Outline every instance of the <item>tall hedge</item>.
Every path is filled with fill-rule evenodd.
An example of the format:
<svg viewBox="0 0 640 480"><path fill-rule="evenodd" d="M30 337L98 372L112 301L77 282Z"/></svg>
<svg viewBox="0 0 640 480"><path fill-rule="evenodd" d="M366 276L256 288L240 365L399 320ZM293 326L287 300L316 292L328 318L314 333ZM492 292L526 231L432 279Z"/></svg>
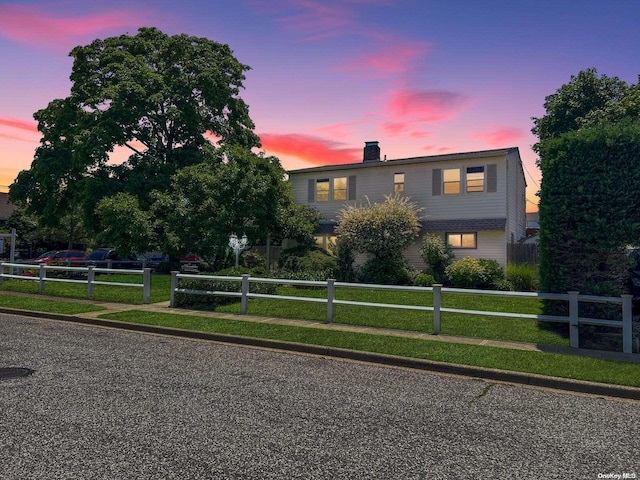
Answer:
<svg viewBox="0 0 640 480"><path fill-rule="evenodd" d="M605 125L568 132L554 138L548 138L539 144L542 185L540 192L540 258L541 290L548 292L565 292L573 289L585 294L619 295L628 291L629 267L626 246L640 244L640 124L631 122Z"/></svg>

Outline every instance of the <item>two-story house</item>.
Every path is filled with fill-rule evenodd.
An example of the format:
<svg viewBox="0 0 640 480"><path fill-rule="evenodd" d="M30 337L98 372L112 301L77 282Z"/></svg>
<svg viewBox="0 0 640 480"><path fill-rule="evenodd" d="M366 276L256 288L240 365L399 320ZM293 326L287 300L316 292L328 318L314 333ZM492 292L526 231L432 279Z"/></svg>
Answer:
<svg viewBox="0 0 640 480"><path fill-rule="evenodd" d="M470 257L495 259L504 267L507 262L507 245L521 240L526 234L526 204L525 195L526 183L518 148L510 148L473 152L388 160L381 160L378 142L366 142L364 149L363 161L359 163L316 167L289 171L289 177L295 202L316 208L324 217L317 235L318 244L326 248L334 235L338 211L347 203L362 204L368 199L371 203L383 202L386 195L396 192L407 196L422 209L422 236L427 232L440 235L453 250L457 258ZM417 268L425 268L419 253L423 238L419 238L405 253L407 260Z"/></svg>

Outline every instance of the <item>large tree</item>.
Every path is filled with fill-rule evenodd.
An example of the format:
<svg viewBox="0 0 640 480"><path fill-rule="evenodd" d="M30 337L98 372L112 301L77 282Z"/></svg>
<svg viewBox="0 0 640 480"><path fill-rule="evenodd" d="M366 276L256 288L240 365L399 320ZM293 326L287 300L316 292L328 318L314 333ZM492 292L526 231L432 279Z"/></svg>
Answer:
<svg viewBox="0 0 640 480"><path fill-rule="evenodd" d="M221 148L207 156L206 161L182 169L172 177L170 188L166 191L154 190L150 210L146 213L132 195L124 194L102 200L98 209L102 232L99 236L107 243L118 246L124 251L140 250L144 244L156 246L174 258L193 252L213 261L223 259L231 233L246 234L252 244L264 244L267 239L276 242L286 237L305 243L313 242L313 233L318 221L317 214L294 204L285 172L277 158L256 154L245 148L235 146Z"/></svg>
<svg viewBox="0 0 640 480"><path fill-rule="evenodd" d="M640 99L638 85L630 86L616 77L598 76L594 69L588 69L573 77L554 94L547 97L545 102L546 114L540 118L535 118L533 131L539 138L536 148L539 154L538 164L542 172L540 196L540 249L541 289L550 292L563 292L577 290L587 294L619 295L626 292L628 284L628 260L624 248L640 239L640 194L637 187L640 182L640 172L637 161L640 156Z"/></svg>
<svg viewBox="0 0 640 480"><path fill-rule="evenodd" d="M248 67L237 60L228 46L207 39L183 35L169 36L154 28L143 28L134 36L124 35L95 41L88 45L75 47L70 54L74 60L71 76L72 86L69 98L55 100L34 115L43 138L30 169L20 173L10 190L12 201L26 206L28 212L38 214L45 224L55 225L65 211L82 205L87 222L92 225L96 203L103 197L123 190L137 197L143 209L149 206L151 190L168 190L171 176L184 167L202 162L214 145L241 145L248 148L260 146L245 103L239 96ZM119 146L127 149L132 153L127 161L115 167L107 163L111 152Z"/></svg>
<svg viewBox="0 0 640 480"><path fill-rule="evenodd" d="M531 131L538 137L540 142L550 138L555 138L567 132L577 130L589 123L598 113L619 104L628 89L628 84L616 77L599 76L596 69L591 68L580 72L575 76L571 76L570 81L561 87L553 94L546 97L544 103L545 115L538 118L533 118L534 126ZM534 146L534 149L539 150L539 143Z"/></svg>

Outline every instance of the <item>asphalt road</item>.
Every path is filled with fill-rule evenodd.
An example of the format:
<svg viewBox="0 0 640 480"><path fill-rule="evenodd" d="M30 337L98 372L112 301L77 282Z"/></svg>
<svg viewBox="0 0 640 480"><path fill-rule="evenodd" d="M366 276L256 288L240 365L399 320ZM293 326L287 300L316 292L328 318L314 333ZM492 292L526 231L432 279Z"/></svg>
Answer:
<svg viewBox="0 0 640 480"><path fill-rule="evenodd" d="M29 377L0 380L0 479L12 479L378 479L557 478L640 478L640 402L581 396L388 367L89 326L0 314L0 368L23 367L35 370Z"/></svg>

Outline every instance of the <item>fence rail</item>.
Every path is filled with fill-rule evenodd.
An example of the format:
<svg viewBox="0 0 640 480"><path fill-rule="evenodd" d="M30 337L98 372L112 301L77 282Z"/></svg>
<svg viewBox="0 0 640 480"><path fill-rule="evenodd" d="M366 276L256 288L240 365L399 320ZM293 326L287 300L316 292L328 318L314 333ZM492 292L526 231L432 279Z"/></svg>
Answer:
<svg viewBox="0 0 640 480"><path fill-rule="evenodd" d="M441 330L442 312L510 318L530 319L539 321L565 323L569 325L570 339L570 347L579 348L579 328L581 324L596 325L620 328L622 332L622 349L624 353L632 353L632 295L624 295L617 297L598 297L590 295L581 295L574 291L562 294L527 292L512 292L448 288L438 285L430 287L400 286L338 282L332 279L325 281L310 281L252 277L248 275L236 276L213 276L184 274L173 271L171 281L170 307L175 307L175 293L183 293L207 295L234 296L241 298L241 314L248 314L248 299L253 298L271 298L275 299L319 303L326 303L327 307L326 323L333 323L336 305L346 305L368 307L376 307L433 312L433 334L439 334ZM543 300L567 301L569 305L569 316L562 316L469 310L442 307L443 294L455 294L488 295L507 297L534 297ZM433 306L402 305L396 304L364 302L337 299L335 293L336 287L347 288L433 292ZM288 296L250 293L250 282L298 286L313 286L327 288L327 298ZM579 302L590 302L616 304L621 306L621 320L611 320L580 317L578 313ZM182 278L186 279L232 281L239 282L240 286L239 291L234 292L222 291L209 291L179 288L179 282Z"/></svg>
<svg viewBox="0 0 640 480"><path fill-rule="evenodd" d="M43 294L46 282L57 282L83 284L87 284L87 296L92 297L95 285L103 285L142 288L143 296L143 303L148 304L150 300L151 284L151 268L135 269L115 269L90 266L85 267L35 264L0 262L0 283L5 279L15 279L39 282L38 292ZM142 275L142 283L109 282L96 280L96 273ZM55 277L47 276L47 271L58 271L75 274L76 278L64 277ZM26 275L24 271L37 271L39 275ZM5 267L9 269L6 273Z"/></svg>

